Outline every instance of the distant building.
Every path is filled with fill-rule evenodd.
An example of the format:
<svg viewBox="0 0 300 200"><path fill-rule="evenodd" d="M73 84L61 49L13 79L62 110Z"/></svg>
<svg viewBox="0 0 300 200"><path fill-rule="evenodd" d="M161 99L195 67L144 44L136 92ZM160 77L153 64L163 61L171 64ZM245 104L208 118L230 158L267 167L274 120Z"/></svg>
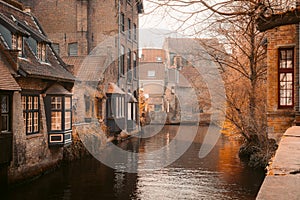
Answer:
<svg viewBox="0 0 300 200"><path fill-rule="evenodd" d="M211 106L211 99L207 84L203 78L205 75L200 68L208 67L208 65L202 66L204 64L202 55L205 48L201 45L200 40L188 38L169 38L171 37L165 39L163 48L166 50L166 61L167 71L165 100L168 107L168 118L170 123L183 122L191 122L196 121L200 116L200 123L209 123L209 117Z"/></svg>
<svg viewBox="0 0 300 200"><path fill-rule="evenodd" d="M52 46L55 51L67 63L74 66L74 72L76 76L82 83L75 87L74 92L74 105L76 108L76 125L78 126L93 122L93 120L104 122L108 127L111 133L118 133L123 130L129 132L136 131L138 127L139 122L137 101L138 97L138 74L137 70L138 62L138 14L143 13L143 5L141 0L94 1L86 0L73 0L69 1L61 0L56 1L50 0L18 0L25 3L39 19L50 39L53 41Z"/></svg>
<svg viewBox="0 0 300 200"><path fill-rule="evenodd" d="M147 106L146 110L150 118L152 123L165 123L165 111L166 111L164 98L165 88L165 75L166 71L165 62L166 57L165 56L165 51L161 49L150 49L142 49L142 54L140 64L139 72L140 82L140 86L143 90L145 95L147 95Z"/></svg>
<svg viewBox="0 0 300 200"><path fill-rule="evenodd" d="M1 130L0 135L0 161L1 181L6 182L7 176L10 182L16 182L31 177L35 176L57 165L63 159L63 147L72 142L72 89L74 84L75 78L70 71L71 67L67 65L55 54L50 42L38 20L31 13L26 11L20 3L12 0L1 1L0 2L0 83L1 115L0 126Z"/></svg>
<svg viewBox="0 0 300 200"><path fill-rule="evenodd" d="M267 112L268 134L271 138L279 139L288 128L293 125L300 125L300 117L299 72L299 18L300 8L298 5L297 8L291 11L287 11L284 13L275 14L269 17L258 20L258 29L261 31L266 31L267 37L264 45L267 45Z"/></svg>

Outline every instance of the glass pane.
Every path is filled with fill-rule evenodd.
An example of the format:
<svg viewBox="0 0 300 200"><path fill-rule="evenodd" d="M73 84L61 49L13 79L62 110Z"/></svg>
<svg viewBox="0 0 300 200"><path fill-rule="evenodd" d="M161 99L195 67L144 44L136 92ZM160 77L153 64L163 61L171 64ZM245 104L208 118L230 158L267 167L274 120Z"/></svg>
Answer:
<svg viewBox="0 0 300 200"><path fill-rule="evenodd" d="M9 106L8 102L9 104L8 97L9 96L2 96L1 99L2 99L1 102L2 113L8 113L9 111Z"/></svg>
<svg viewBox="0 0 300 200"><path fill-rule="evenodd" d="M32 109L38 109L39 107L38 106L39 100L38 96L34 96L33 99L34 97L34 103L33 101L34 105L34 108Z"/></svg>
<svg viewBox="0 0 300 200"><path fill-rule="evenodd" d="M9 121L8 115L2 115L1 119L2 117L2 131L8 131L9 123L8 125Z"/></svg>
<svg viewBox="0 0 300 200"><path fill-rule="evenodd" d="M286 61L284 60L280 60L280 68L286 68Z"/></svg>
<svg viewBox="0 0 300 200"><path fill-rule="evenodd" d="M289 49L291 50L287 50L286 56L287 60L292 60L293 54L293 50Z"/></svg>
<svg viewBox="0 0 300 200"><path fill-rule="evenodd" d="M286 63L286 68L293 68L293 64L292 60L287 60Z"/></svg>
<svg viewBox="0 0 300 200"><path fill-rule="evenodd" d="M291 106L292 104L292 98L287 98L287 104L285 105Z"/></svg>
<svg viewBox="0 0 300 200"><path fill-rule="evenodd" d="M281 60L285 60L287 56L286 54L286 50L281 50Z"/></svg>
<svg viewBox="0 0 300 200"><path fill-rule="evenodd" d="M71 129L71 112L65 112L65 129L67 130Z"/></svg>
<svg viewBox="0 0 300 200"><path fill-rule="evenodd" d="M61 106L62 102L61 104L62 101L62 98L60 97L51 97L51 109L56 109L61 110L62 108L62 104Z"/></svg>
<svg viewBox="0 0 300 200"><path fill-rule="evenodd" d="M28 110L32 110L33 108L33 104L32 106L33 101L33 97L32 96L28 96L28 103L27 101L28 105Z"/></svg>
<svg viewBox="0 0 300 200"><path fill-rule="evenodd" d="M286 82L280 82L280 88L281 90L286 88Z"/></svg>
<svg viewBox="0 0 300 200"><path fill-rule="evenodd" d="M67 110L71 109L71 97L65 97L65 109Z"/></svg>
<svg viewBox="0 0 300 200"><path fill-rule="evenodd" d="M33 131L33 120L32 122L33 118L31 117L33 117L31 112L29 113L28 114L28 122L27 131L28 133L32 133Z"/></svg>
<svg viewBox="0 0 300 200"><path fill-rule="evenodd" d="M21 98L22 104L23 111L24 110L26 110L26 96L22 96Z"/></svg>
<svg viewBox="0 0 300 200"><path fill-rule="evenodd" d="M51 115L51 130L61 130L61 123L62 125L61 118L61 112L52 112Z"/></svg>
<svg viewBox="0 0 300 200"><path fill-rule="evenodd" d="M280 82L285 82L286 80L286 73L281 73L280 76Z"/></svg>
<svg viewBox="0 0 300 200"><path fill-rule="evenodd" d="M34 121L33 119L34 127L33 128L34 130L32 131L37 132L38 132L38 112L34 112Z"/></svg>
<svg viewBox="0 0 300 200"><path fill-rule="evenodd" d="M286 76L286 81L291 82L292 82L292 77L293 79L292 74L293 73L287 73Z"/></svg>
<svg viewBox="0 0 300 200"><path fill-rule="evenodd" d="M284 98L280 98L280 105L286 105L286 99Z"/></svg>

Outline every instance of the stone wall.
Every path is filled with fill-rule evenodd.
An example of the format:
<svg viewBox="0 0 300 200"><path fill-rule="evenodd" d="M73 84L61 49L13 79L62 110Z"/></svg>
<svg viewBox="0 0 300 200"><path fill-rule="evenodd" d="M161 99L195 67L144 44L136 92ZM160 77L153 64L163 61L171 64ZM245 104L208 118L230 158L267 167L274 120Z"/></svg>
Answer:
<svg viewBox="0 0 300 200"><path fill-rule="evenodd" d="M43 99L42 95L40 95L40 132L36 134L30 135L26 135L23 117L23 110L21 102L21 92L15 92L13 96L13 114L14 118L12 127L13 135L13 158L8 170L9 170L8 177L10 183L15 183L39 175L48 170L58 165L62 158L63 154L63 147L48 148L48 136L46 122L46 118Z"/></svg>

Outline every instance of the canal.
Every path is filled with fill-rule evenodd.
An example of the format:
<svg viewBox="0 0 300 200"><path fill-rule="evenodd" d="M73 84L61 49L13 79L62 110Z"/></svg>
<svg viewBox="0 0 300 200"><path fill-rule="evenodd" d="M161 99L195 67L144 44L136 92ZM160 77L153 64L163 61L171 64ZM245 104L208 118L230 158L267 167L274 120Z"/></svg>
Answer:
<svg viewBox="0 0 300 200"><path fill-rule="evenodd" d="M239 160L237 153L240 145L238 140L221 135L217 143L212 150L205 158L201 159L198 157L199 149L207 131L207 126L201 126L198 130L195 139L188 149L178 160L164 168L156 170L139 170L139 166L144 162L137 161L137 173L128 173L113 169L106 166L94 158L88 158L62 166L56 170L28 183L17 186L6 191L1 195L1 199L24 200L59 199L64 200L73 199L77 200L104 199L139 199L143 200L186 199L255 199L260 186L264 178L264 172L260 170L256 170L249 168ZM119 144L119 147L131 151L138 151L141 156L146 152L152 151L158 149L167 144L174 138L178 130L178 126L165 126L159 133L151 137L145 138L132 138ZM160 162L153 158L152 163Z"/></svg>

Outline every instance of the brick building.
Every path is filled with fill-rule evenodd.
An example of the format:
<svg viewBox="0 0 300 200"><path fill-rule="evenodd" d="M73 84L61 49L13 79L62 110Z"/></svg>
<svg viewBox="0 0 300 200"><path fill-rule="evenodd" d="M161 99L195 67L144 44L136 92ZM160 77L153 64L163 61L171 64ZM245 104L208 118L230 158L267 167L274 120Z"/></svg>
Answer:
<svg viewBox="0 0 300 200"><path fill-rule="evenodd" d="M139 70L140 86L143 90L144 94L148 96L147 100L147 104L146 111L150 117L152 123L165 123L165 111L166 113L164 97L165 89L165 82L166 64L165 60L166 58L164 49L142 48L142 53Z"/></svg>
<svg viewBox="0 0 300 200"><path fill-rule="evenodd" d="M138 74L137 70L138 60L138 14L143 12L143 5L141 0L95 1L97 0L71 0L67 1L63 0L54 1L50 0L19 0L31 9L33 13L37 16L44 27L47 34L53 43L53 47L66 63L74 66L74 72L79 83L74 90L74 104L76 108L75 117L76 118L75 125L93 122L102 121L109 127L110 132L114 132L118 133L122 130L129 132L136 131L138 127L139 121L137 103L138 91Z"/></svg>
<svg viewBox="0 0 300 200"><path fill-rule="evenodd" d="M1 181L6 182L7 178L12 182L19 181L34 176L55 166L62 160L63 154L63 147L72 142L72 95L71 91L74 85L75 77L67 70L71 67L67 65L55 54L50 41L46 36L38 21L31 13L24 10L21 4L11 0L0 1L0 77L1 116L0 125L1 129L0 136L0 161Z"/></svg>
<svg viewBox="0 0 300 200"><path fill-rule="evenodd" d="M279 139L286 130L291 126L300 124L299 115L300 117L299 74L299 13L300 9L299 5L296 9L283 13L275 14L266 18L263 17L258 20L258 29L261 31L266 31L267 35L267 104L267 115L268 131L269 137Z"/></svg>

